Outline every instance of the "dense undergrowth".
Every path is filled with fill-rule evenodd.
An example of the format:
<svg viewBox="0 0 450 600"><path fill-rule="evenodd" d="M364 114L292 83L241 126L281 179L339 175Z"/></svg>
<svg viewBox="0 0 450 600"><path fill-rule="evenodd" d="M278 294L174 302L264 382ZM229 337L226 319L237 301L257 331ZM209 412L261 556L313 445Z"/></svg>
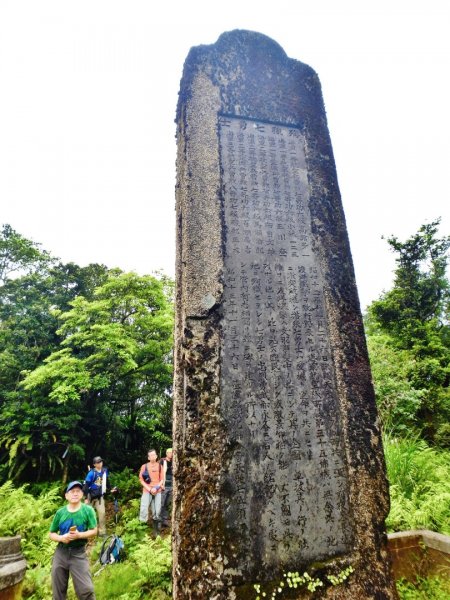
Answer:
<svg viewBox="0 0 450 600"><path fill-rule="evenodd" d="M428 446L426 442L417 438L392 438L385 434L384 445L388 477L390 484L391 508L387 521L388 531L396 531L414 529L427 529L450 535L450 451L442 450Z"/></svg>
<svg viewBox="0 0 450 600"><path fill-rule="evenodd" d="M140 523L137 517L139 501L135 499L127 502L122 510L118 524L110 523L110 530L115 529L125 543L125 560L120 563L109 565L102 570L98 561L102 540L89 545L88 550L90 555L97 600L169 600L171 591L171 563L170 536L151 539L149 527ZM16 489L11 482L7 482L0 487L0 536L20 534L22 538L22 549L28 565L23 588L23 597L32 600L48 600L51 596L50 567L55 545L48 537L49 526L54 513L63 503L57 486L36 496L27 492L27 485ZM72 585L69 585L68 600L76 600Z"/></svg>
<svg viewBox="0 0 450 600"><path fill-rule="evenodd" d="M414 584L403 580L397 582L397 589L400 600L447 600L450 596L450 582L447 577L442 577L435 576L431 577L418 579Z"/></svg>
<svg viewBox="0 0 450 600"><path fill-rule="evenodd" d="M415 438L395 438L385 435L384 443L391 494L391 510L387 522L388 530L429 529L450 535L450 452L430 447L422 440ZM167 600L171 593L171 565L170 536L153 540L149 528L138 521L139 484L130 472L115 474L115 484L121 488L121 507L118 525L114 524L112 510L109 531L115 530L125 542L125 561L104 568L94 579L97 600ZM51 597L50 584L50 565L55 546L48 538L48 531L51 519L56 510L63 502L58 487L48 487L38 494L27 486L15 487L10 481L0 486L0 536L18 534L22 536L22 547L28 566L22 597L32 600L47 600ZM436 577L418 581L415 586L406 582L398 582L398 590L401 600L441 599L449 597L448 581ZM94 574L101 568L98 562L101 540L88 546ZM75 600L73 589L69 587L69 600Z"/></svg>
<svg viewBox="0 0 450 600"><path fill-rule="evenodd" d="M391 509L386 524L389 532L416 529L427 529L450 535L450 451L431 447L418 438L395 438L384 435L384 445L387 469L390 486ZM447 600L450 596L450 580L444 575L418 579L414 584L403 580L396 583L400 600Z"/></svg>

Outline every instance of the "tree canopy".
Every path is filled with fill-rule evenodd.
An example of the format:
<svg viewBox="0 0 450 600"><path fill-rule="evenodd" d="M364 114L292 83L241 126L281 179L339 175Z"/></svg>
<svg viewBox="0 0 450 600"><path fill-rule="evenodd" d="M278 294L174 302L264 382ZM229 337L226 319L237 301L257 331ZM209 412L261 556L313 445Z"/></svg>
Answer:
<svg viewBox="0 0 450 600"><path fill-rule="evenodd" d="M388 243L397 255L395 275L393 288L371 304L368 310L367 326L374 376L382 415L391 428L396 429L413 426L424 435L427 440L450 446L450 391L450 325L449 321L450 295L450 283L446 275L448 252L450 245L450 236L438 238L439 219L429 224L422 225L416 233L402 243L395 237L388 238ZM395 382L396 389L402 388L402 394L387 392L387 381ZM396 372L391 372L394 361Z"/></svg>
<svg viewBox="0 0 450 600"><path fill-rule="evenodd" d="M150 444L160 448L170 443L171 425L172 282L164 276L145 276L108 269L102 265L91 264L86 267L59 263L45 254L46 262L29 263L26 273L13 279L5 278L0 294L0 451L3 465L3 475L30 481L84 471L93 454L105 454L109 464L119 468L138 464Z"/></svg>
<svg viewBox="0 0 450 600"><path fill-rule="evenodd" d="M9 224L4 224L1 229L0 234L0 283L5 283L12 273L24 273L37 270L41 268L45 268L52 260L48 252L39 249L39 244L27 239L14 230Z"/></svg>

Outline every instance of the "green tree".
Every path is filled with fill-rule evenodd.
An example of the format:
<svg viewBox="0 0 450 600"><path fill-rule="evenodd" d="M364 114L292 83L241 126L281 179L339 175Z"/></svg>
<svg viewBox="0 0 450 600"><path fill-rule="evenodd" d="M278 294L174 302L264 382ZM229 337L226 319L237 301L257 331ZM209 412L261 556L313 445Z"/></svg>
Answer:
<svg viewBox="0 0 450 600"><path fill-rule="evenodd" d="M428 224L422 225L418 232L404 242L400 242L396 237L390 237L387 241L393 251L397 253L394 284L393 288L372 304L368 311L380 328L392 336L400 347L412 349L425 343L423 349L425 353L433 353L434 344L430 342L430 335L448 343L448 334L450 299L450 284L446 276L447 252L450 246L450 236L437 238L440 219Z"/></svg>
<svg viewBox="0 0 450 600"><path fill-rule="evenodd" d="M75 449L74 458L79 458L79 448L85 448L88 457L94 453L107 453L110 463L121 467L131 462L137 464L150 442L164 444L170 440L170 394L172 366L171 362L173 318L170 300L171 287L166 279L127 273L115 273L93 293L92 300L78 295L71 303L71 310L55 312L61 324L58 334L62 339L59 349L51 353L40 366L28 373L22 385L23 392L47 399L47 413L61 407L62 420L47 423L47 434Z"/></svg>
<svg viewBox="0 0 450 600"><path fill-rule="evenodd" d="M27 239L18 233L8 224L4 224L0 232L0 283L5 283L8 279L10 274L15 273L24 273L38 270L47 267L53 260L47 252L39 249L39 244Z"/></svg>
<svg viewBox="0 0 450 600"><path fill-rule="evenodd" d="M58 438L48 427L48 423L73 422L73 416L67 407L50 405L46 396L39 393L25 393L21 385L23 371L36 369L50 354L58 349L63 338L57 333L60 323L54 310L68 310L71 302L81 292L92 298L93 289L108 279L108 269L101 265L92 265L82 268L72 263L65 265L49 262L47 270L36 271L18 278L7 280L0 289L0 457L4 472L18 478L23 470L32 479L39 479L54 472L63 465L62 457L68 444L68 437ZM78 455L83 451L78 448Z"/></svg>
<svg viewBox="0 0 450 600"><path fill-rule="evenodd" d="M385 333L368 335L367 339L370 358L372 375L376 392L378 412L384 431L388 432L393 436L401 436L408 435L412 432L419 432L421 428L420 412L422 408L422 404L427 394L427 389L415 388L410 379L410 375L414 368L415 361L413 355L408 351L397 348L392 342L392 338Z"/></svg>
<svg viewBox="0 0 450 600"><path fill-rule="evenodd" d="M368 308L367 330L372 347L372 362L377 365L377 359L373 357L374 348L380 350L383 346L374 342L374 336L384 335L394 355L405 382L409 388L402 401L395 403L396 410L406 416L420 428L427 439L445 445L450 445L450 394L449 390L450 376L450 327L449 322L450 284L446 276L447 255L450 244L450 237L438 238L439 219L429 224L422 225L418 232L402 243L394 236L387 240L393 251L397 253L394 287ZM375 382L380 406L387 406L386 396L380 397L380 392L389 376L389 372L381 370L376 377ZM387 420L396 423L392 412ZM386 342L383 347L386 353Z"/></svg>
<svg viewBox="0 0 450 600"><path fill-rule="evenodd" d="M33 369L54 350L58 347L61 339L56 330L60 325L55 313L55 309L64 311L69 309L69 303L80 294L90 298L95 288L106 281L108 270L105 266L92 264L82 268L71 263L57 265L44 272L35 272L6 282L0 289L0 393L15 389L22 370Z"/></svg>
<svg viewBox="0 0 450 600"><path fill-rule="evenodd" d="M5 224L0 235L1 284L0 289L0 478L12 477L17 480L38 481L67 474L70 466L80 477L79 468L85 469L91 455L105 452L113 466L135 465L146 452L145 444L155 445L160 450L171 441L171 347L173 282L166 277L141 277L93 264L83 267L71 263L62 264Z"/></svg>

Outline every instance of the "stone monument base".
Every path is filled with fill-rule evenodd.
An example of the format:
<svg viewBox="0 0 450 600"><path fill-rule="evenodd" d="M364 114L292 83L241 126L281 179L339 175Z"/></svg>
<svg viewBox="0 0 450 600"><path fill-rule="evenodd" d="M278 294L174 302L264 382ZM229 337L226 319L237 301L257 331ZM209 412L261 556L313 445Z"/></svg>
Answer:
<svg viewBox="0 0 450 600"><path fill-rule="evenodd" d="M26 569L26 562L21 552L20 544L21 536L13 537L0 537L0 596L1 600L19 600L22 596L22 584Z"/></svg>

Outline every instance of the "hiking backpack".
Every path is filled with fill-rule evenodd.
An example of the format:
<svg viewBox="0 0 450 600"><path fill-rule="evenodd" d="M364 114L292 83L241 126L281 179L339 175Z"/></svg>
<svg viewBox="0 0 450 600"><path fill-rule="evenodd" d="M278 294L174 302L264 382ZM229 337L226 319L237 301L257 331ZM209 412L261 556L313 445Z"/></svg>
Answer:
<svg viewBox="0 0 450 600"><path fill-rule="evenodd" d="M124 543L121 538L114 534L105 539L102 545L99 557L99 562L103 565L112 564L112 563L121 561L123 559L124 547Z"/></svg>

